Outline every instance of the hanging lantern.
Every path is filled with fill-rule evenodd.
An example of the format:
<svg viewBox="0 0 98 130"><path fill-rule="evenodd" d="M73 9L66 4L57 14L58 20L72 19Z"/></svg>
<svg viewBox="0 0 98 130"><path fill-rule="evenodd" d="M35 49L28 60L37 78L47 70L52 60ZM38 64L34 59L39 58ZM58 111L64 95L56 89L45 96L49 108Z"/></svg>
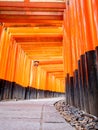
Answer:
<svg viewBox="0 0 98 130"><path fill-rule="evenodd" d="M33 65L37 67L39 65L39 61L33 61Z"/></svg>

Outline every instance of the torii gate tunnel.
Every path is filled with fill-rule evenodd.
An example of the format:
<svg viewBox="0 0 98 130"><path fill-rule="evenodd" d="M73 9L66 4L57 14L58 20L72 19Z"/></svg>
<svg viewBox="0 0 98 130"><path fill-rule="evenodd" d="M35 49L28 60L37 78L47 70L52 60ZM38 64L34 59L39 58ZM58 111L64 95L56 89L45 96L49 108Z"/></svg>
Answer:
<svg viewBox="0 0 98 130"><path fill-rule="evenodd" d="M36 0L0 0L0 100L9 99L26 99L48 97L58 96L66 93L66 102L85 111L94 115L98 116L98 53L98 0L52 0L44 1L40 2Z"/></svg>

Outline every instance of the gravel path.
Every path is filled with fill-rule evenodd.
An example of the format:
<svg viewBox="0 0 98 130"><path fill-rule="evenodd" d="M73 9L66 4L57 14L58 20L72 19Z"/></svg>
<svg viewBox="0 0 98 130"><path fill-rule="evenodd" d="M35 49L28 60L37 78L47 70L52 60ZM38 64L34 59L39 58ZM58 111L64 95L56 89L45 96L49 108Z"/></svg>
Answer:
<svg viewBox="0 0 98 130"><path fill-rule="evenodd" d="M65 101L63 100L58 101L60 102L55 103L55 106L57 110L58 110L62 117L74 127L77 129L75 130L98 130L98 118L94 116L84 112L85 111L82 111L72 106L66 105Z"/></svg>

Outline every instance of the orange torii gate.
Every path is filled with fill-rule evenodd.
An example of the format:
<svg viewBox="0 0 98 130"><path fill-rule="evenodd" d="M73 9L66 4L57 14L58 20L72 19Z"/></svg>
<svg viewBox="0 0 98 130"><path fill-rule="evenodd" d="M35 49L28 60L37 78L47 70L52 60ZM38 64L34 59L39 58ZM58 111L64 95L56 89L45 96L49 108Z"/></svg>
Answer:
<svg viewBox="0 0 98 130"><path fill-rule="evenodd" d="M63 11L65 7L65 3L63 2L47 2L47 4L44 2L16 1L13 2L9 1L4 1L0 2L0 14L1 12L0 19L1 24L0 27L0 46L0 66L1 70L0 71L1 93L1 99L7 99L20 98L25 99L41 97L48 96L52 94L53 97L55 93L64 93L64 83L63 85L64 76L62 75L52 78L52 75L48 75L49 72L52 71L52 73L60 71L64 71L62 52L62 45L63 31L62 27L63 19ZM50 85L46 83L49 81ZM38 62L38 65L34 64Z"/></svg>

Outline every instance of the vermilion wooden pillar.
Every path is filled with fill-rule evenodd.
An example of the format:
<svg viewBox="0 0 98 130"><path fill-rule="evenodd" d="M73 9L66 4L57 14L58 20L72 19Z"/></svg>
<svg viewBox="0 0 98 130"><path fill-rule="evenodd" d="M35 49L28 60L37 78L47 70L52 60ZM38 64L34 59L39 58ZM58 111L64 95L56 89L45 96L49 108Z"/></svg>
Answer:
<svg viewBox="0 0 98 130"><path fill-rule="evenodd" d="M70 14L69 7L69 3L66 4L68 4L66 9L64 13L65 13L64 16L65 20L64 18L65 22L64 20L64 38L63 42L64 50L64 62L65 68L66 82L66 93L67 103L71 104L69 105L74 105L74 91L73 76L73 66L74 68L73 63L73 58L72 54L73 56L72 52L73 54L72 49L71 36L71 32L70 27L71 29L70 24Z"/></svg>
<svg viewBox="0 0 98 130"><path fill-rule="evenodd" d="M81 79L80 80L81 85L80 83L81 87L82 85L82 90L83 94L82 92L83 98L82 97L84 104L82 102L82 106L83 106L85 111L89 112L89 106L88 91L87 85L86 74L86 67L85 52L85 46L86 42L85 44L85 38L84 31L85 29L83 25L84 25L83 22L84 22L83 19L84 21L83 17L82 12L83 14L83 10L81 10L80 1L76 0L77 5L79 10L78 13L80 17L79 18L79 22L80 32L80 36L81 40L79 44L80 44L80 65L79 70L81 78L80 76Z"/></svg>
<svg viewBox="0 0 98 130"><path fill-rule="evenodd" d="M93 101L94 99L92 106L90 103L90 107L91 111L93 114L98 116L98 99L97 101L98 95L98 70L97 65L96 67L98 60L97 62L98 55L96 55L96 53L98 50L96 52L95 49L97 45L98 47L98 26L95 25L98 25L98 1L96 1L96 6L95 3L95 1L86 1L85 5L86 3L86 5L89 17L90 24L91 30L91 35L90 39L92 39L92 43L94 47L93 51L91 52L90 53L91 57L90 55L90 60L91 61L87 62L91 64L88 64L88 68L90 71L88 78L89 80L89 91L90 99L91 97ZM89 58L89 56L87 53L87 58ZM92 78L92 83L91 81ZM95 6L94 8L94 4ZM93 96L92 95L93 92ZM92 90L93 88L93 91Z"/></svg>
<svg viewBox="0 0 98 130"><path fill-rule="evenodd" d="M65 89L66 89L66 102L67 104L70 104L70 86L69 86L69 73L68 73L68 51L69 51L68 46L67 46L68 44L67 43L68 42L68 39L69 37L67 37L68 34L67 34L67 23L68 23L68 19L67 19L67 11L66 10L64 11L63 51L64 53L63 53L63 57L64 57L64 74L65 74L65 83L66 85L65 86L66 88ZM65 22L65 19L66 19L66 22ZM68 50L67 49L68 49ZM67 50L67 51L66 51Z"/></svg>
<svg viewBox="0 0 98 130"><path fill-rule="evenodd" d="M81 1L81 8L85 10L82 10L82 14L84 21L83 26L84 26L85 42L85 47L86 51L85 55L86 67L85 65L86 69L86 81L88 93L89 101L89 109L91 114L97 115L97 111L95 107L93 106L96 106L95 91L96 86L97 88L97 78L96 71L97 73L96 68L96 55L95 53L93 40L92 35L92 31L93 31L91 27L90 19L89 10L89 3L86 1Z"/></svg>
<svg viewBox="0 0 98 130"><path fill-rule="evenodd" d="M78 76L78 61L77 63L78 56L77 58L78 54L78 44L76 40L77 35L76 34L76 17L74 3L76 1L69 1L69 15L70 21L69 19L70 23L70 27L69 25L70 29L70 37L71 41L72 55L72 63L74 76L73 74L74 91L74 104L76 107L80 107L80 102L79 91Z"/></svg>
<svg viewBox="0 0 98 130"><path fill-rule="evenodd" d="M80 10L80 6L78 2L78 0L75 0L74 3L75 17L75 28L76 32L75 30L76 36L75 37L76 41L76 45L77 55L78 69L78 79L79 91L80 105L79 107L83 110L84 110L84 98L83 87L82 80L81 67L81 63L80 56L84 54L85 51L84 48L82 34L82 30L81 19Z"/></svg>

